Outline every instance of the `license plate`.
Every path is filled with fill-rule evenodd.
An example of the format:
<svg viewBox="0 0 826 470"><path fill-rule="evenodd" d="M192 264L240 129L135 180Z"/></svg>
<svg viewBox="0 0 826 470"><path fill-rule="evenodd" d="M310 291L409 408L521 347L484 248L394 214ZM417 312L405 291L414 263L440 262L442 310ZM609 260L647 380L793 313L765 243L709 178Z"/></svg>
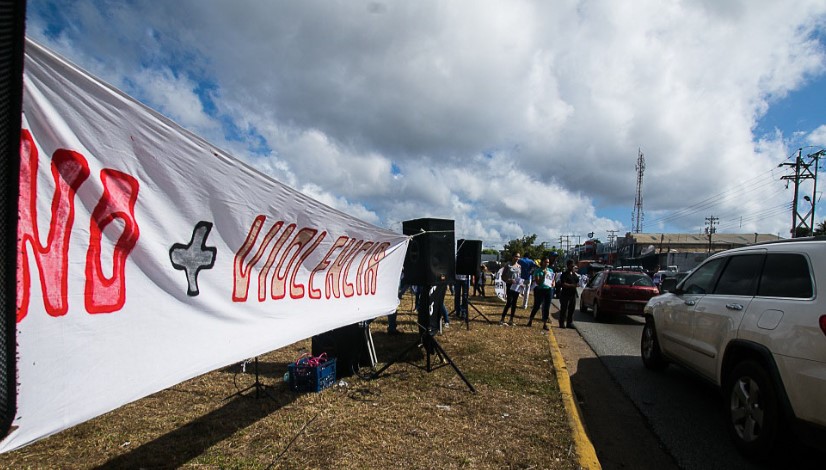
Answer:
<svg viewBox="0 0 826 470"><path fill-rule="evenodd" d="M626 303L628 304L624 304L624 310L629 311L638 311L640 310L640 306L636 304L630 303Z"/></svg>

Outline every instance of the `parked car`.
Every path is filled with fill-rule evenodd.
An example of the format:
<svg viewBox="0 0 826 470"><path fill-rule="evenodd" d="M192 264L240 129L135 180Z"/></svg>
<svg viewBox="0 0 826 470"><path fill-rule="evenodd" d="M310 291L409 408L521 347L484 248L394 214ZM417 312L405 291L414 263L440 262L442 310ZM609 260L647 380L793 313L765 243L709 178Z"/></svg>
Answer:
<svg viewBox="0 0 826 470"><path fill-rule="evenodd" d="M642 361L648 369L659 370L674 361L710 381L722 390L727 416L726 425L736 447L747 457L757 460L765 459L784 447L785 440L795 436L819 447L826 445L826 294L826 236L757 244L726 251L712 256L696 268L670 292L651 299L645 308L645 323L641 340Z"/></svg>
<svg viewBox="0 0 826 470"><path fill-rule="evenodd" d="M590 310L597 321L604 320L609 315L623 314L628 315L642 315L644 307L649 299L659 294L651 279L647 274L633 271L607 269L600 272L586 284L580 295L580 311L585 313Z"/></svg>

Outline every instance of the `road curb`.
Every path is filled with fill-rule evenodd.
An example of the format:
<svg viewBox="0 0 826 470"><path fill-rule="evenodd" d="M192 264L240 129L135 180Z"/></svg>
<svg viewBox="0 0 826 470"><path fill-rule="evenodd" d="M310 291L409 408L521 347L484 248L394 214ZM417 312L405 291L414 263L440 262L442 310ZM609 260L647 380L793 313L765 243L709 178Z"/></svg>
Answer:
<svg viewBox="0 0 826 470"><path fill-rule="evenodd" d="M579 408L573 394L569 373L552 328L550 328L548 337L555 373L570 426L572 430L573 438L578 461L581 468L597 470L602 468L592 443L585 430Z"/></svg>

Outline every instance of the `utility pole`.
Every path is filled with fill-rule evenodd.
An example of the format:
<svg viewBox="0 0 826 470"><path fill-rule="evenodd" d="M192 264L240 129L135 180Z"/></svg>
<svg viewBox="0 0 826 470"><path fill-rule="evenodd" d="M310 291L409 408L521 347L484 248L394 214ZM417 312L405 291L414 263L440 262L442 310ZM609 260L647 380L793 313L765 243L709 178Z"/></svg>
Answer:
<svg viewBox="0 0 826 470"><path fill-rule="evenodd" d="M609 253L608 260L611 264L616 257L618 250L616 242L616 236L617 230L608 230ZM614 256L609 255L612 252L613 252Z"/></svg>
<svg viewBox="0 0 826 470"><path fill-rule="evenodd" d="M644 217L643 214L643 205L642 188L643 176L645 168L645 162L644 155L638 147L638 158L635 167L637 174L635 202L634 208L632 212L632 231L635 233L641 233L643 225L642 222Z"/></svg>
<svg viewBox="0 0 826 470"><path fill-rule="evenodd" d="M802 155L802 148L799 148L794 163L783 163L777 166L781 167L785 166L794 167L794 174L782 176L781 180L793 181L794 185L794 194L792 204L792 219L791 238L797 237L799 233L804 232L806 237L813 234L816 198L817 172L820 157L824 155L825 150L822 149L812 154L807 155L808 162L804 161ZM800 186L802 182L808 180L813 180L813 188L811 196L804 194L803 199L810 203L809 211L804 215L801 215L798 209L798 203L800 196Z"/></svg>
<svg viewBox="0 0 826 470"><path fill-rule="evenodd" d="M705 218L708 226L705 230L708 235L709 242L708 253L710 255L712 251L712 235L717 232L714 226L715 222L720 218L712 216Z"/></svg>
<svg viewBox="0 0 826 470"><path fill-rule="evenodd" d="M560 244L562 244L564 238L566 257L571 247L570 238L577 235L573 235L567 234L566 235L562 235L560 238Z"/></svg>
<svg viewBox="0 0 826 470"><path fill-rule="evenodd" d="M616 238L616 233L619 231L617 230L607 230L608 234L608 243L611 244L613 243Z"/></svg>

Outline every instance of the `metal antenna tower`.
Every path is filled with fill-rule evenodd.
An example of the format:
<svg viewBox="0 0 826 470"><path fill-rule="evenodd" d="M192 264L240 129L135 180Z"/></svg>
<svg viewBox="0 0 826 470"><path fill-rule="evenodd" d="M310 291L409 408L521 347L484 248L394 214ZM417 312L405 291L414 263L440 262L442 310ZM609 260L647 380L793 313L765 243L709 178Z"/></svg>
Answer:
<svg viewBox="0 0 826 470"><path fill-rule="evenodd" d="M632 213L632 231L635 233L641 233L643 225L642 222L644 218L643 211L643 204L642 189L643 175L645 168L645 162L644 155L639 148L638 151L638 158L635 167L637 171L636 193L634 209Z"/></svg>

